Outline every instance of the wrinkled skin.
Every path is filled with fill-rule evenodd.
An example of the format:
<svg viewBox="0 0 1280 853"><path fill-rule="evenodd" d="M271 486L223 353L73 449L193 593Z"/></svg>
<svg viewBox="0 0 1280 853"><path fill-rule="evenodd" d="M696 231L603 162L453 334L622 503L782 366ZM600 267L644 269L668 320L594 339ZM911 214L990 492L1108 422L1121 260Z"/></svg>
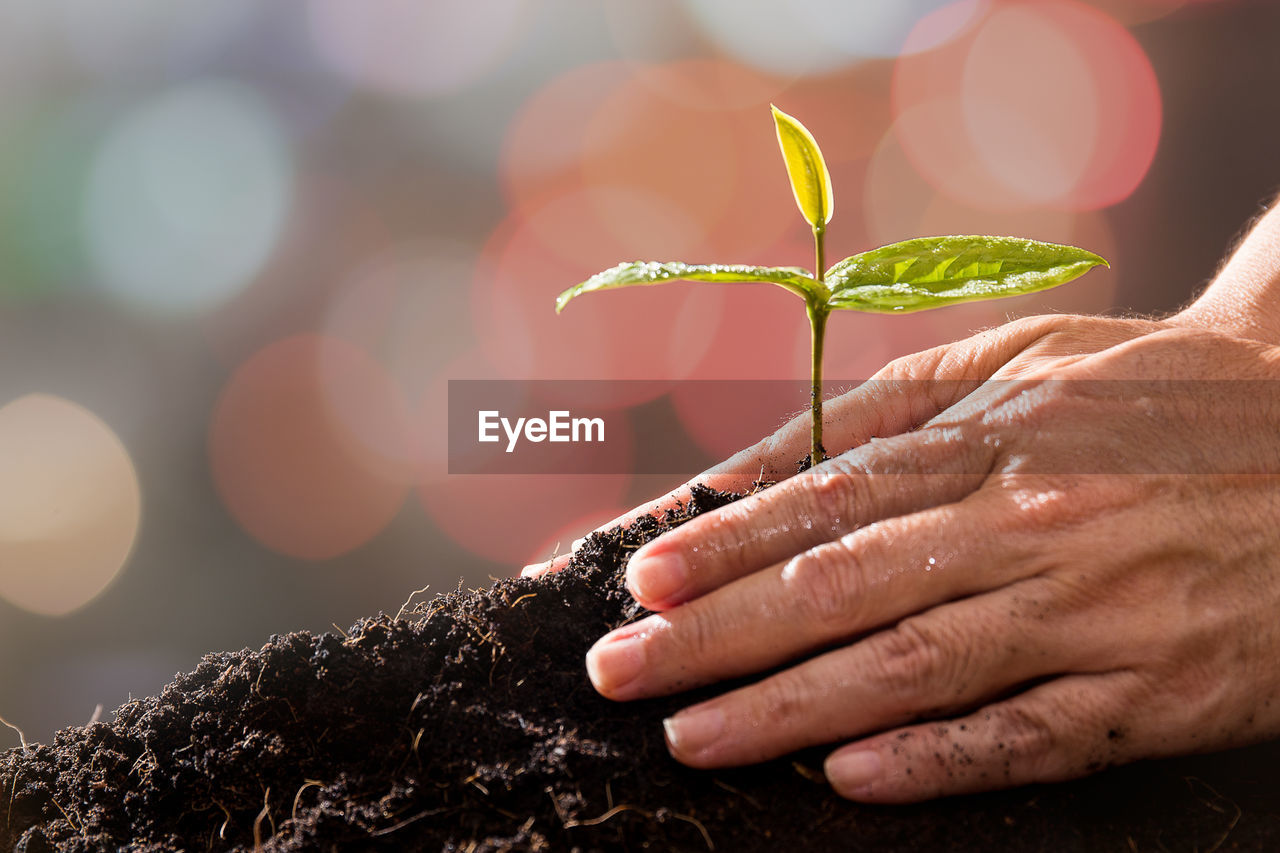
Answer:
<svg viewBox="0 0 1280 853"><path fill-rule="evenodd" d="M761 761L809 745L846 742L828 757L825 773L839 793L863 801L898 802L1076 776L1137 758L1230 746L1280 734L1280 441L1280 395L1265 381L1280 378L1280 348L1179 323L1055 316L1031 318L892 363L872 382L829 405L828 446L849 450L804 474L682 526L639 550L627 568L632 595L659 614L609 633L588 653L587 668L598 691L617 700L637 699L790 665L753 683L681 712L666 722L670 752L687 765L707 768ZM704 477L720 487L743 487L761 473L778 478L807 445L807 424L803 417ZM1159 384L1169 377L1206 381Z"/></svg>
<svg viewBox="0 0 1280 853"><path fill-rule="evenodd" d="M658 614L604 636L587 655L587 672L601 694L623 701L743 676L754 681L666 720L668 747L685 764L706 768L759 761L808 745L839 744L824 767L835 790L852 799L892 803L1078 776L1118 762L1247 744L1280 734L1280 301L1280 207L1264 215L1197 301L1164 322L1069 316L1033 317L893 362L871 382L828 404L827 446L837 457L800 476L787 476L809 447L805 417L694 480L745 492L758 477L781 483L691 522L639 549L627 567L633 596ZM687 497L687 485L617 520L622 523ZM563 566L563 561L524 570L534 575Z"/></svg>

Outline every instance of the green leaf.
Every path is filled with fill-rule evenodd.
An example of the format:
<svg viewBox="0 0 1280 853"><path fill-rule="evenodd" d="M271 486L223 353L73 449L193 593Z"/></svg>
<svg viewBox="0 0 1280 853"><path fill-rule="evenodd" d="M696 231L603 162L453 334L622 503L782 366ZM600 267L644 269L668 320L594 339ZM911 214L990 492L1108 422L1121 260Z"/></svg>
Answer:
<svg viewBox="0 0 1280 853"><path fill-rule="evenodd" d="M811 133L796 119L771 105L779 143L797 204L806 221L815 228L824 228L831 218L833 211L833 192L830 176L817 143Z"/></svg>
<svg viewBox="0 0 1280 853"><path fill-rule="evenodd" d="M747 265L699 264L644 262L632 262L622 264L599 273L560 294L556 301L556 312L561 312L569 301L582 293L633 286L647 286L677 280L720 282L770 282L781 286L805 298L815 293L818 286L807 270L797 267L766 267Z"/></svg>
<svg viewBox="0 0 1280 853"><path fill-rule="evenodd" d="M879 248L841 260L826 271L825 282L832 292L827 304L832 308L869 312L904 313L964 302L1020 295L1057 286L1078 277L1096 265L1109 266L1108 262L1096 254L1075 247L1018 238L982 236L945 236L917 238Z"/></svg>

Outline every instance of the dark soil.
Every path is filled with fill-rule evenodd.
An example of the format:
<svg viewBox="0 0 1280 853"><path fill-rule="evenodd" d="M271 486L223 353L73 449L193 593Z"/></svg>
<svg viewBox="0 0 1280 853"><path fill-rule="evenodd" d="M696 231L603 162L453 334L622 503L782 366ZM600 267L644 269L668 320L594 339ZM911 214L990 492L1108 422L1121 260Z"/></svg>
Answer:
<svg viewBox="0 0 1280 853"><path fill-rule="evenodd" d="M450 593L421 606L405 620L381 615L358 622L346 636L299 633L273 637L261 650L208 655L194 672L177 678L160 696L127 703L108 722L59 732L52 743L0 754L0 851L371 850L978 850L983 851L1280 850L1280 742L1227 753L1119 767L1082 781L903 807L866 807L837 799L820 778L822 751L734 771L694 771L674 763L664 748L659 720L697 696L616 705L597 696L584 676L583 653L600 634L642 614L620 584L627 554L682 516L592 537L567 571L546 580L503 579L488 590ZM691 513L724 504L731 496L698 491Z"/></svg>

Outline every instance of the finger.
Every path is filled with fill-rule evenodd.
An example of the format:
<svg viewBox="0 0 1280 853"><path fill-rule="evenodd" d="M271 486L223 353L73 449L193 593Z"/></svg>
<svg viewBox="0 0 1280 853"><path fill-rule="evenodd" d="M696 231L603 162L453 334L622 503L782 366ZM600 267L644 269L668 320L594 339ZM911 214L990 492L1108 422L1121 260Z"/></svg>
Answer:
<svg viewBox="0 0 1280 853"><path fill-rule="evenodd" d="M696 767L732 766L766 760L800 748L866 734L917 719L971 707L1030 680L1057 673L1086 670L1099 640L1091 639L1085 626L1098 627L1092 616L1080 611L1046 617L1044 607L1027 608L1024 600L1044 601L1051 593L1049 580L1037 577L991 593L942 605L850 645L821 655L755 683L682 711L664 722L672 756Z"/></svg>
<svg viewBox="0 0 1280 853"><path fill-rule="evenodd" d="M896 359L877 372L870 381L825 403L825 433L828 452L836 455L876 437L894 436L920 426L962 398L997 371L1010 357L1061 326L1065 318L1057 314L1018 320L965 339ZM755 480L776 482L791 476L796 462L808 454L811 422L807 412L792 419L777 432L692 479L652 503L635 509L596 529L600 531L631 524L641 516L663 512L688 499L690 486L698 482L721 490L747 491ZM547 562L524 567L521 575L534 577L563 568L571 558L566 555Z"/></svg>
<svg viewBox="0 0 1280 853"><path fill-rule="evenodd" d="M627 586L638 602L655 611L669 608L871 523L887 518L958 501L978 488L993 464L996 450L964 428L923 430L869 443L762 492L695 519L645 545L634 554L627 567Z"/></svg>
<svg viewBox="0 0 1280 853"><path fill-rule="evenodd" d="M660 514L690 504L692 485L697 484L721 491L748 493L760 482L772 483L787 479L795 473L798 462L808 454L811 435L811 418L807 412L794 418L773 434L707 470L653 502L636 508L599 527L597 531L629 526L641 517ZM921 383L893 383L865 384L826 404L826 418L837 426L828 432L828 445L842 450L865 442L874 436L893 435L910 429L940 412L946 401L935 399L930 388ZM566 554L545 563L533 564L522 568L521 576L536 577L565 568L572 554ZM841 437L833 440L830 433L834 431ZM580 539L570 550L576 552Z"/></svg>
<svg viewBox="0 0 1280 853"><path fill-rule="evenodd" d="M797 462L808 453L811 421L807 413L793 419L776 433L707 470L653 502L636 508L599 527L596 531L606 531L620 526L626 528L643 516L654 516L689 505L692 499L692 486L696 484L721 491L743 493L751 492L758 483L771 483L783 480L795 473ZM881 416L847 417L846 428L866 436L860 442L894 427L896 422ZM876 412L877 408L870 400L871 394L870 389L862 394L855 392L840 398L841 403L834 407L837 413L847 408L851 411ZM572 552L546 562L523 567L521 574L526 577L539 577L547 573L562 570L571 560ZM579 539L570 549L575 552L583 541ZM888 397L882 389L875 396Z"/></svg>
<svg viewBox="0 0 1280 853"><path fill-rule="evenodd" d="M880 521L759 572L753 573L665 612L618 629L598 641L587 655L588 671L597 690L612 699L624 700L676 692L719 680L761 671L953 599L1006 585L1049 568L1056 549L1045 542L1042 531L1028 531L1024 517L1008 511L1011 498L1000 489L981 489L958 503Z"/></svg>
<svg viewBox="0 0 1280 853"><path fill-rule="evenodd" d="M539 578L546 574L563 570L569 563L572 558L572 553L556 556L547 562L526 565L521 569L520 576L527 578ZM576 541L570 551L576 550L577 544Z"/></svg>
<svg viewBox="0 0 1280 853"><path fill-rule="evenodd" d="M827 758L825 772L834 789L846 798L875 803L905 803L952 795L1075 778L1144 756L1149 746L1131 722L1144 690L1140 676L1128 670L1103 673L1071 675L1059 678L953 721L921 724L886 732L838 749Z"/></svg>
<svg viewBox="0 0 1280 853"><path fill-rule="evenodd" d="M825 403L825 442L830 455L836 455L876 437L894 436L917 428L971 392L1018 352L1059 327L1065 319L1058 315L1025 318L978 334L959 342L943 345L894 360L875 374L870 381ZM691 486L696 483L727 491L748 492L755 481L779 482L793 475L796 463L809 453L811 419L807 412L795 417L778 431L658 498L597 528L597 532L631 524L641 516L659 514L689 500ZM545 563L532 564L522 569L522 576L535 577L565 568L572 555L563 555Z"/></svg>
<svg viewBox="0 0 1280 853"><path fill-rule="evenodd" d="M605 532L618 527L628 527L644 516L660 516L669 510L676 511L682 506L688 506L692 500L691 486L695 483L717 490L731 492L750 492L757 480L764 480L767 475L758 467L753 475L749 475L746 465L736 460L747 450L738 454L652 502L637 507L597 528L595 532ZM523 577L538 578L548 573L562 571L569 563L573 555L585 541L585 537L572 543L569 553L558 556L547 562L527 565L520 571Z"/></svg>

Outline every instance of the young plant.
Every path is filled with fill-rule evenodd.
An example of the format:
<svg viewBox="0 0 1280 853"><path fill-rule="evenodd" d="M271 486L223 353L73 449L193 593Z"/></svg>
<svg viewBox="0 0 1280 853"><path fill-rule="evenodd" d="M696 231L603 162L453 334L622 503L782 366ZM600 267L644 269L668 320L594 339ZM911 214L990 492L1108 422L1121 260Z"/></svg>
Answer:
<svg viewBox="0 0 1280 853"><path fill-rule="evenodd" d="M913 238L848 257L825 269L825 230L833 211L833 194L829 173L815 139L798 120L772 107L777 136L798 208L813 232L816 259L814 274L800 267L644 262L622 263L562 292L556 299L557 314L576 296L588 292L680 280L714 282L771 282L797 295L804 301L811 329L811 464L816 465L826 457L822 442L822 364L826 322L833 309L883 313L907 313L961 303L1027 294L1066 283L1098 265L1110 266L1102 257L1079 248L1021 238L986 236L946 236Z"/></svg>

